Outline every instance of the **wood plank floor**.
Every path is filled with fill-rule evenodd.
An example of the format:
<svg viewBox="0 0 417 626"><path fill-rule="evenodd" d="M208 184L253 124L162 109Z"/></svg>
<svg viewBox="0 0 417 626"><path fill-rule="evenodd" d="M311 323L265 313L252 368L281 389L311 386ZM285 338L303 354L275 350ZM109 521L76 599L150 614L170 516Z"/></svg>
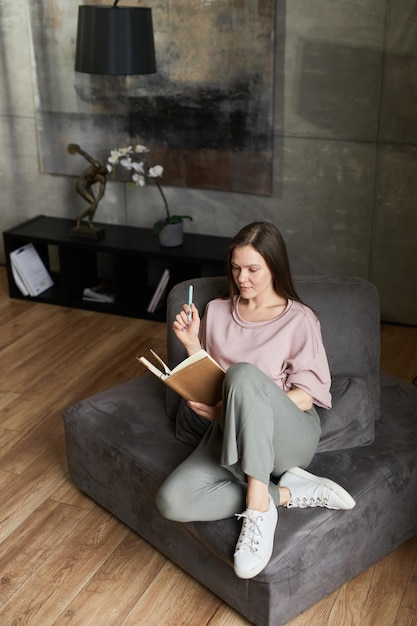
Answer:
<svg viewBox="0 0 417 626"><path fill-rule="evenodd" d="M140 371L134 356L152 346L163 355L165 351L165 325L157 323L8 299L4 267L0 269L0 623L4 626L27 624L31 626L139 626L181 625L242 626L248 622L170 562L143 540L74 487L68 479L61 414L65 407L94 393L137 376ZM416 537L290 622L291 626L331 626L352 625L375 626L417 626L417 541ZM411 381L417 374L417 329L382 325L382 365L384 370Z"/></svg>

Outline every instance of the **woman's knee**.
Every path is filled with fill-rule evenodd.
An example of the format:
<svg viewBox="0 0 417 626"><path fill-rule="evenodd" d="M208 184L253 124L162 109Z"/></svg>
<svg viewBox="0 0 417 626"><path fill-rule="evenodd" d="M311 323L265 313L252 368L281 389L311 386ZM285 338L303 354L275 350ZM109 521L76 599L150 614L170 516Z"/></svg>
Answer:
<svg viewBox="0 0 417 626"><path fill-rule="evenodd" d="M235 388L241 385L245 388L250 382L255 380L259 371L255 366L249 363L243 362L238 363L234 364L227 369L225 379L225 383L226 387L230 388L231 387Z"/></svg>
<svg viewBox="0 0 417 626"><path fill-rule="evenodd" d="M190 508L182 496L181 490L175 489L168 478L162 485L158 491L155 498L155 503L161 515L165 518L173 521L182 522L192 521L189 517Z"/></svg>
<svg viewBox="0 0 417 626"><path fill-rule="evenodd" d="M164 518L172 520L177 521L176 518L175 503L171 497L168 489L163 484L158 491L155 499L155 503L160 513Z"/></svg>

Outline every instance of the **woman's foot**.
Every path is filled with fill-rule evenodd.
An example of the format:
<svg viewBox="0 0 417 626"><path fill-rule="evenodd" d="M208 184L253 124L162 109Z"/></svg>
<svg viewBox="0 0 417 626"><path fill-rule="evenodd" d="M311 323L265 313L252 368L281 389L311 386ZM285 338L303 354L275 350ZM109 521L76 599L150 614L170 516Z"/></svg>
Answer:
<svg viewBox="0 0 417 626"><path fill-rule="evenodd" d="M286 489L290 492L290 497L289 501L281 500L283 506L288 508L297 507L301 508L312 507L325 507L331 509L352 509L356 503L349 493L336 483L329 479L316 476L300 468L296 467L289 470L282 475L277 487Z"/></svg>
<svg viewBox="0 0 417 626"><path fill-rule="evenodd" d="M238 519L244 518L241 531L236 547L234 558L234 570L237 576L244 579L248 579L253 577L260 573L266 566L271 558L274 542L274 536L278 518L278 514L277 509L270 495L270 503L268 511L262 512L250 509L246 509L243 513L236 515Z"/></svg>

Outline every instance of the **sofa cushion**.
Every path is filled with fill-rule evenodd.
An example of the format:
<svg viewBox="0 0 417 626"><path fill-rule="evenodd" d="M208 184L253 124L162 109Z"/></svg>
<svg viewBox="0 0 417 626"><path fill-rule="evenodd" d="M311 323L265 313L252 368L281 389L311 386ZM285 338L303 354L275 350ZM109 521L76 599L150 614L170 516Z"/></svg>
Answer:
<svg viewBox="0 0 417 626"><path fill-rule="evenodd" d="M332 402L332 409L317 408L321 420L322 434L318 448L320 452L343 449L367 445L374 440L374 423L369 395L365 382L361 378L339 376L333 379L331 384ZM182 442L195 447L203 436L209 425L208 421L195 414L184 401L180 401L176 417L176 437Z"/></svg>
<svg viewBox="0 0 417 626"><path fill-rule="evenodd" d="M350 448L367 445L374 440L374 422L371 402L365 382L362 378L337 376L332 379L331 389L332 397L332 408L327 409L316 407L321 420L322 434L318 448L320 452Z"/></svg>

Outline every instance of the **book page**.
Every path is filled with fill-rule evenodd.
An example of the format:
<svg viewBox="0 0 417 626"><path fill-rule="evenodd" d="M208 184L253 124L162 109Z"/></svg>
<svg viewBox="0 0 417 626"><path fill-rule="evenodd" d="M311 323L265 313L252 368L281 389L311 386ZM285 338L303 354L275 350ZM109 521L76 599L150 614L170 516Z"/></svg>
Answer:
<svg viewBox="0 0 417 626"><path fill-rule="evenodd" d="M164 361L160 358L158 354L151 349L150 350L151 354L155 357L156 360L160 363L163 368L165 374L167 375L171 374L171 370L170 369Z"/></svg>
<svg viewBox="0 0 417 626"><path fill-rule="evenodd" d="M155 366L147 359L144 357L136 357L138 361L144 365L149 371L162 380L165 380L168 376L169 374L164 373Z"/></svg>
<svg viewBox="0 0 417 626"><path fill-rule="evenodd" d="M177 372L205 358L207 358L217 365L218 369L222 369L216 362L205 350L202 349L190 356L180 363L172 370L172 374Z"/></svg>

